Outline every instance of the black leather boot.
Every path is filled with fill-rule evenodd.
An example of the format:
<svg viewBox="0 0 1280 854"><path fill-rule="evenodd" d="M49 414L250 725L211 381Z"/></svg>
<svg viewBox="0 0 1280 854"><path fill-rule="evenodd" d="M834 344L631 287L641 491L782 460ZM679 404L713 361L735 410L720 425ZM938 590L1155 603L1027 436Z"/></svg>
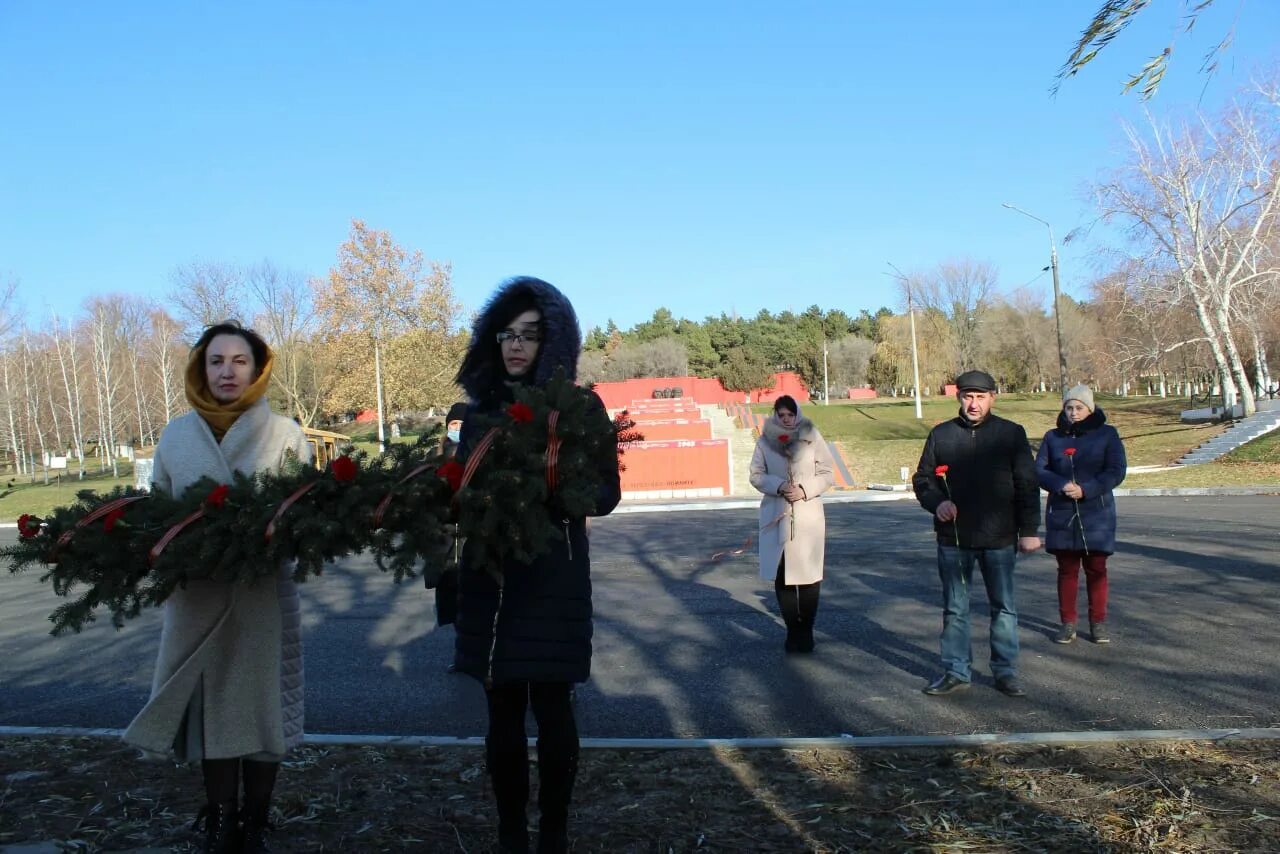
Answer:
<svg viewBox="0 0 1280 854"><path fill-rule="evenodd" d="M272 828L269 822L269 802L255 803L246 800L243 811L243 830L240 854L270 854L268 836Z"/></svg>
<svg viewBox="0 0 1280 854"><path fill-rule="evenodd" d="M240 832L236 803L233 801L224 803L208 803L200 812L196 820L196 825L203 817L205 824L205 841L203 850L204 854L239 854Z"/></svg>
<svg viewBox="0 0 1280 854"><path fill-rule="evenodd" d="M820 581L806 585L800 585L796 589L798 596L798 652L807 653L811 652L815 649L814 628L820 593Z"/></svg>
<svg viewBox="0 0 1280 854"><path fill-rule="evenodd" d="M500 751L487 748L487 762L498 810L499 823L498 836L498 850L504 854L529 854L529 839L527 819L527 807L529 796L529 773L527 748L522 747L518 750Z"/></svg>
<svg viewBox="0 0 1280 854"><path fill-rule="evenodd" d="M786 636L784 648L787 653L800 652L803 635L799 604L794 586L774 586L780 612L786 628Z"/></svg>
<svg viewBox="0 0 1280 854"><path fill-rule="evenodd" d="M540 810L537 854L565 854L568 850L568 813L578 765L578 756L548 756L539 748L539 806Z"/></svg>

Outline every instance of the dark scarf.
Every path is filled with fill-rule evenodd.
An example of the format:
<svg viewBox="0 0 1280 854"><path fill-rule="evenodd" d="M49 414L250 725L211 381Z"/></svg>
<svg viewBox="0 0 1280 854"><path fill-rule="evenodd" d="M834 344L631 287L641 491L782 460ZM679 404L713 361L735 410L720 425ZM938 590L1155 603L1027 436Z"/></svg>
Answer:
<svg viewBox="0 0 1280 854"><path fill-rule="evenodd" d="M1073 423L1067 419L1065 412L1060 412L1057 421L1057 430L1065 436L1078 436L1096 429L1106 423L1106 417L1101 408L1095 408L1086 418L1079 422Z"/></svg>

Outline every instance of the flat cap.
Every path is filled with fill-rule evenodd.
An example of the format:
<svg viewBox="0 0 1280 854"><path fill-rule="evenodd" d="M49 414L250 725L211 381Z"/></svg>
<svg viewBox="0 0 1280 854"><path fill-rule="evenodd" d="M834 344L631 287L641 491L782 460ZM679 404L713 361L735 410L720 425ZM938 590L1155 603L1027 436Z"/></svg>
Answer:
<svg viewBox="0 0 1280 854"><path fill-rule="evenodd" d="M963 373L956 378L955 384L958 391L970 390L995 392L997 389L995 381L990 374L980 370L971 370Z"/></svg>

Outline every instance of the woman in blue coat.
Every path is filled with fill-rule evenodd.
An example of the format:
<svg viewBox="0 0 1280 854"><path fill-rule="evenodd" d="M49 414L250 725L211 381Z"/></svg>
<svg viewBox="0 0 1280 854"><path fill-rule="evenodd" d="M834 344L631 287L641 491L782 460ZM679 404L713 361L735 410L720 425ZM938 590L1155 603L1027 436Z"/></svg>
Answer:
<svg viewBox="0 0 1280 854"><path fill-rule="evenodd" d="M1091 388L1080 384L1066 392L1056 428L1046 433L1035 460L1039 483L1049 494L1046 510L1046 550L1055 555L1058 565L1058 590L1061 626L1053 641L1067 645L1076 638L1077 596L1080 570L1083 564L1088 595L1091 639L1100 645L1111 641L1105 626L1108 594L1107 557L1115 551L1116 513L1113 491L1125 478L1127 463L1123 444L1115 428L1107 424L1104 412L1095 406Z"/></svg>

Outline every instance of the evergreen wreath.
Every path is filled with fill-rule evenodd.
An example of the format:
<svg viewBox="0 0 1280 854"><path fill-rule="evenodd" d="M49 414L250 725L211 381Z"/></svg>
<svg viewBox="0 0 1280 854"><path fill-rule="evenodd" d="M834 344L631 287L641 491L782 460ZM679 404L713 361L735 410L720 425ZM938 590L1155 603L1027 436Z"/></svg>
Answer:
<svg viewBox="0 0 1280 854"><path fill-rule="evenodd" d="M41 518L25 514L18 519L19 541L0 550L14 574L40 564L56 595L70 598L50 615L54 635L79 631L106 607L116 628L195 579L239 583L273 583L282 563L294 562L293 576L298 582L322 573L325 562L368 550L397 583L422 572L429 587L457 560L460 539L473 539L479 547L477 566L495 572L510 559L527 563L544 553L561 530L560 520L593 514L604 460L640 437L625 412L612 422L591 392L574 386L560 371L545 387L518 388L515 403L493 417L478 415L485 436L473 451L466 467L441 455L437 430L410 444L393 445L379 458L355 450L335 459L322 472L291 457L280 472L239 475L229 485L202 478L177 498L121 486L106 494L82 490L75 502Z"/></svg>
<svg viewBox="0 0 1280 854"><path fill-rule="evenodd" d="M513 402L497 413L469 415L479 423L482 435L470 452L456 499L461 536L466 539L475 567L497 575L512 563L528 564L547 551L553 539L566 536L565 521L595 514L602 473L618 461L626 445L642 438L625 412L612 420L593 392L577 386L559 369L544 386L515 386Z"/></svg>

